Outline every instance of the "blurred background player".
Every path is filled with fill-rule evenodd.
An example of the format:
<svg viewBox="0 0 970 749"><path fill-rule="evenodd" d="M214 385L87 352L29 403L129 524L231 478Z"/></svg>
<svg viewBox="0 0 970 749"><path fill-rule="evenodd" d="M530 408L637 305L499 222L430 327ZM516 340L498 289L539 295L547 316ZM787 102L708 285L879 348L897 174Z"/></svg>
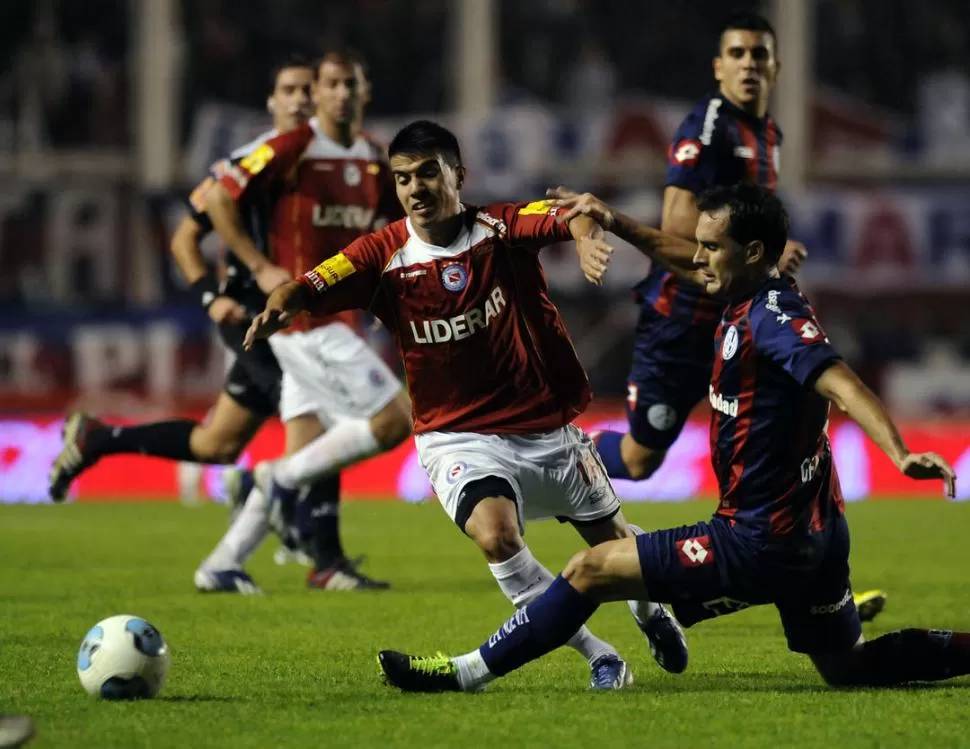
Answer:
<svg viewBox="0 0 970 749"><path fill-rule="evenodd" d="M949 464L936 453L911 453L879 400L838 356L793 279L777 270L787 240L788 216L780 200L761 186L745 183L711 189L700 196L694 269L674 268L680 277L728 300L712 346L717 353L708 392L712 408L711 451L721 502L710 521L607 542L577 554L545 593L506 622L481 648L458 658L410 656L387 650L378 657L389 682L408 691L473 691L563 644L602 602L647 597L672 604L678 619L687 626L754 605L775 604L791 651L808 655L825 681L834 686L888 686L913 681L935 681L970 673L970 633L907 628L866 643L851 592L849 576L849 534L841 489L826 430L831 402L855 422L906 477L922 480L943 479L947 497L955 496L955 475ZM651 253L666 239L656 230L623 231L630 222L599 203L587 213L623 238Z"/></svg>
<svg viewBox="0 0 970 749"><path fill-rule="evenodd" d="M537 251L548 245L572 239L580 246L602 246L602 229L582 215L568 223L557 222L550 201L494 204L480 209L460 203L465 174L459 143L452 133L434 122L416 121L399 131L389 146L390 168L407 218L361 238L304 275L272 293L265 312L254 319L246 341L283 329L302 310L324 315L350 309L370 308L394 336L410 385L419 458L447 515L482 551L501 590L516 608L535 598L554 578L532 554L522 538L526 520L554 517L570 522L589 544L633 535L589 437L571 422L584 411L592 396L589 382L554 304L550 301ZM681 630L663 607L633 600L629 606L659 665L673 673L686 669L688 653ZM614 647L582 627L568 643L585 657L591 670L591 689L620 689L632 683L632 675Z"/></svg>
<svg viewBox="0 0 970 749"><path fill-rule="evenodd" d="M661 227L664 232L693 240L699 214L695 197L710 186L735 184L747 180L775 190L777 183L782 133L768 111L769 99L779 72L775 32L766 18L755 13L739 12L729 16L719 36L719 51L712 64L719 91L702 98L681 123L669 147ZM610 478L642 480L652 476L681 432L693 408L706 396L712 367L711 340L723 308L723 302L682 281L656 262L647 277L634 288L641 307L627 391L628 433L604 431L594 437ZM886 603L886 593L872 589L856 596L863 622L873 619ZM804 245L789 241L781 266L783 272L793 273L805 257Z"/></svg>
<svg viewBox="0 0 970 749"><path fill-rule="evenodd" d="M363 134L359 114L369 92L360 57L346 49L323 54L314 70L315 116L306 124L269 139L215 183L206 195L206 208L216 230L253 274L277 280L290 279L338 253L356 238L401 214L381 149ZM375 351L352 330L355 315L302 317L291 331L274 337L269 343L283 371L279 412L287 427L287 459L255 467L255 487L226 535L196 571L195 584L201 590L258 590L243 566L265 537L273 516L289 520L306 507L300 488L336 474L341 468L397 446L411 434L409 401L398 379ZM308 586L332 590L386 588L389 584L363 576L343 554L324 565L318 563L308 576ZM241 207L252 201L271 206L271 264L245 231ZM322 522L337 507L314 508L311 517Z"/></svg>
<svg viewBox="0 0 970 749"><path fill-rule="evenodd" d="M51 471L50 492L55 501L63 500L73 479L102 458L113 454L134 453L204 464L233 464L266 419L277 412L282 373L268 344L245 351L240 347L250 317L262 309L265 299L254 277L230 249L225 256L225 277L220 284L213 271L205 262L200 244L213 228L204 207L206 191L229 169L252 153L263 141L307 121L312 114L313 63L293 54L274 68L270 78L271 89L266 104L275 127L232 153L229 159L215 163L206 179L193 190L186 201L188 211L172 237L170 248L180 271L219 330L220 335L233 359L226 376L223 392L202 423L183 418L130 426L107 425L83 413L72 414L65 423L64 446ZM343 555L334 521L308 519L303 513L301 528L309 549L324 565ZM246 230L263 251L267 247L269 219L265 206L253 200L243 210ZM327 508L326 514L335 518L333 509L339 500L339 476L326 478L313 487L311 505ZM235 472L226 485L232 502L245 490L245 481Z"/></svg>

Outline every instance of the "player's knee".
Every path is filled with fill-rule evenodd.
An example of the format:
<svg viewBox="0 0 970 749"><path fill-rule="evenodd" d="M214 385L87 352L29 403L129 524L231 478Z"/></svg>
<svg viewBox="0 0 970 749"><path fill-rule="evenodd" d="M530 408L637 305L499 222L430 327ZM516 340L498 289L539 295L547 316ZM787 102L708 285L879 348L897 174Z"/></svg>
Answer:
<svg viewBox="0 0 970 749"><path fill-rule="evenodd" d="M845 688L862 686L868 683L861 659L855 650L850 652L811 657L819 674L827 685L834 688Z"/></svg>
<svg viewBox="0 0 970 749"><path fill-rule="evenodd" d="M371 419L371 428L376 440L382 449L389 450L403 442L411 435L412 427L407 397L399 395Z"/></svg>
<svg viewBox="0 0 970 749"><path fill-rule="evenodd" d="M236 462L245 447L245 441L241 438L234 435L219 434L203 426L197 426L193 431L190 437L190 447L193 455L200 463L229 464Z"/></svg>
<svg viewBox="0 0 970 749"><path fill-rule="evenodd" d="M514 556L524 548L524 543L518 528L514 525L502 523L475 532L473 539L484 553L489 562L493 564L506 561Z"/></svg>
<svg viewBox="0 0 970 749"><path fill-rule="evenodd" d="M643 480L651 477L662 464L666 455L666 451L653 449L635 443L628 449L623 450L622 458L632 480Z"/></svg>

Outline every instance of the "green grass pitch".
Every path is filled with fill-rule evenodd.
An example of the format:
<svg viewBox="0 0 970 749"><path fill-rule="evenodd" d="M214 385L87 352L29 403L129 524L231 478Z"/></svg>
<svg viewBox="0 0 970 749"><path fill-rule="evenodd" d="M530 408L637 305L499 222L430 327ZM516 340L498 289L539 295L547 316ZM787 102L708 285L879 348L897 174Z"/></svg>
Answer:
<svg viewBox="0 0 970 749"><path fill-rule="evenodd" d="M970 745L970 677L939 686L883 691L836 692L824 688L805 658L787 652L773 608L762 607L690 629L691 665L683 676L660 672L622 604L602 608L591 621L592 630L615 643L633 666L636 685L621 693L587 693L587 666L577 654L564 650L529 666L477 695L404 695L382 685L374 656L380 648L461 653L479 644L511 611L474 546L451 525L436 504L350 503L343 510L346 542L350 553L367 552L366 571L395 583L389 594L307 592L302 568L274 566L269 542L250 566L266 597L202 596L192 588L192 572L225 527L225 511L213 506L191 509L175 504L119 504L0 508L0 712L29 712L38 723L37 747L107 748L308 747L663 747L953 747ZM887 610L866 631L871 637L905 625L970 629L970 507L936 502L902 501L851 506L855 588L884 587L891 593ZM84 694L75 675L75 653L84 634L95 621L118 612L143 615L163 631L173 654L168 683L156 700L124 704L101 703ZM526 537L538 557L556 571L582 543L572 529L550 522L531 525ZM626 505L627 517L647 528L698 520L711 509L708 502L675 505Z"/></svg>

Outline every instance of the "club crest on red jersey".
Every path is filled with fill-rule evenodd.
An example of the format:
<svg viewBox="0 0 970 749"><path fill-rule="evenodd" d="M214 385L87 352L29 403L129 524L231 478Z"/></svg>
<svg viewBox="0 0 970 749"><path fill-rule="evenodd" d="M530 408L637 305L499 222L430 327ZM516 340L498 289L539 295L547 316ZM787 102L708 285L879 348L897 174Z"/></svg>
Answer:
<svg viewBox="0 0 970 749"><path fill-rule="evenodd" d="M441 281L444 288L449 291L457 293L461 291L467 286L468 278L468 273L462 265L455 264L446 266L441 270Z"/></svg>
<svg viewBox="0 0 970 749"><path fill-rule="evenodd" d="M354 163L347 163L344 167L343 174L344 180L347 185L353 187L360 184L362 176L361 171L358 165Z"/></svg>

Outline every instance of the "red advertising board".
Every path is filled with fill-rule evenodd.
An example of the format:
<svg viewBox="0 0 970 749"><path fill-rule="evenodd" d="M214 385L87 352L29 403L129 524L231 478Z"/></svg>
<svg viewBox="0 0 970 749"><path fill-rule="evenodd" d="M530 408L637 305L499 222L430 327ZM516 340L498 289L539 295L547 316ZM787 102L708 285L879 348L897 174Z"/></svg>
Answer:
<svg viewBox="0 0 970 749"><path fill-rule="evenodd" d="M39 418L0 419L0 502L46 502L46 482L51 463L60 448L60 419ZM885 456L851 422L834 422L829 430L845 497L850 500L915 496L942 497L941 485L915 483L900 475ZM718 493L710 465L707 423L702 418L690 421L660 470L648 482L615 481L618 493L625 501L678 501L698 497L710 498ZM139 456L110 456L83 475L74 485L72 497L77 501L131 500L174 500L180 493L176 466L172 462ZM410 440L397 449L346 470L342 483L345 498L356 500L398 498L415 502L433 495ZM937 451L954 464L958 475L970 477L970 421L902 425L903 435L913 449ZM240 463L251 466L257 461L278 456L283 446L283 429L276 421L267 424L247 449ZM625 420L619 408L589 413L578 424L589 430L607 428L625 430ZM221 469L212 466L203 473L204 493L215 498L221 496ZM970 479L958 485L958 499L970 499Z"/></svg>

